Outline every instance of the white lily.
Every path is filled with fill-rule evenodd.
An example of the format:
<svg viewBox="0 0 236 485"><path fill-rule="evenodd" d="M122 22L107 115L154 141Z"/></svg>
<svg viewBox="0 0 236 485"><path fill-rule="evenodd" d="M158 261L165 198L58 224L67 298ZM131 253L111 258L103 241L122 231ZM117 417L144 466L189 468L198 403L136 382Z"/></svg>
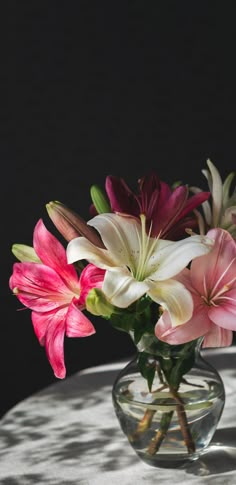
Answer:
<svg viewBox="0 0 236 485"><path fill-rule="evenodd" d="M203 236L194 235L182 240L174 242L157 238L153 238L146 234L146 220L144 215L140 216L141 222L134 218L111 213L99 215L87 222L99 232L106 249L95 246L90 241L83 237L76 238L69 242L67 249L68 264L84 259L98 267L106 270L104 281L102 289L109 302L120 308L126 308L145 294L170 312L173 325L182 324L192 317L193 304L190 292L185 288L183 284L172 279L176 275L195 257L206 254L211 248L213 241Z"/></svg>
<svg viewBox="0 0 236 485"><path fill-rule="evenodd" d="M236 238L236 189L230 194L232 182L235 176L234 172L230 173L223 182L219 172L213 163L208 159L206 162L209 170L205 169L202 170L203 175L206 177L211 194L212 202L206 201L202 204L203 214L203 218L199 212L195 210L199 222L200 233L206 233L211 228L220 227L230 232L233 237ZM202 191L199 187L191 187L190 190L194 193L198 193Z"/></svg>

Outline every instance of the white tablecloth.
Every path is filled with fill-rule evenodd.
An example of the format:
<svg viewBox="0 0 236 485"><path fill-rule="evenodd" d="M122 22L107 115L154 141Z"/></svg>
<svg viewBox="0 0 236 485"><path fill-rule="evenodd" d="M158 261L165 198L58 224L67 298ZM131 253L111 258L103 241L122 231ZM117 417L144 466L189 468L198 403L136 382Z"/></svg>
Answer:
<svg viewBox="0 0 236 485"><path fill-rule="evenodd" d="M208 359L219 371L224 381L226 393L226 402L222 417L208 452L196 462L192 463L186 467L172 470L152 467L142 462L133 450L121 430L113 409L111 395L112 384L119 370L124 366L124 362L90 368L53 384L19 403L6 414L0 422L0 485L138 485L170 484L174 480L174 484L210 484L215 485L236 484L236 347L225 349L204 351Z"/></svg>

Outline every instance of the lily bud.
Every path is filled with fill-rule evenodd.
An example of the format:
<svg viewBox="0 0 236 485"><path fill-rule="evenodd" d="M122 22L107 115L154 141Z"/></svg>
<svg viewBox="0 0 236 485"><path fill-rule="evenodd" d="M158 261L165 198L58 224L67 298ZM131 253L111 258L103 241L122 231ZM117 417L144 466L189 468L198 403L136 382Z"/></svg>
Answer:
<svg viewBox="0 0 236 485"><path fill-rule="evenodd" d="M90 194L92 199L92 201L98 213L98 214L103 213L109 213L111 212L111 208L107 197L104 191L97 185L93 185L90 190Z"/></svg>
<svg viewBox="0 0 236 485"><path fill-rule="evenodd" d="M52 201L45 205L49 216L56 227L61 234L68 242L77 237L83 236L96 246L104 249L104 246L99 235L97 234L96 230L89 226L87 224L79 215L58 201Z"/></svg>
<svg viewBox="0 0 236 485"><path fill-rule="evenodd" d="M12 247L12 252L17 259L22 262L34 262L41 263L41 261L38 257L33 247L21 244L14 244Z"/></svg>
<svg viewBox="0 0 236 485"><path fill-rule="evenodd" d="M94 289L90 290L87 296L86 301L86 309L92 314L97 316L101 316L105 318L109 318L114 312L115 308L113 305L108 302L105 296L101 290L97 288L92 288Z"/></svg>

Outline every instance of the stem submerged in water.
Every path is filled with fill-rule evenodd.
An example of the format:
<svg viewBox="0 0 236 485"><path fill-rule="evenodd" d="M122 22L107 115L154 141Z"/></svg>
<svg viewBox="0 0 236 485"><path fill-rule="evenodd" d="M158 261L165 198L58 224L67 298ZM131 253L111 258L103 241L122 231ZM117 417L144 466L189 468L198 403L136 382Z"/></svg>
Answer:
<svg viewBox="0 0 236 485"><path fill-rule="evenodd" d="M176 402L176 410L181 430L188 452L188 453L192 453L195 452L196 447L192 437L187 418L183 401L182 400L179 395L177 390L170 388L170 391Z"/></svg>
<svg viewBox="0 0 236 485"><path fill-rule="evenodd" d="M163 413L161 420L159 429L154 438L152 438L147 450L148 454L153 455L158 451L168 431L174 411L170 411L170 412Z"/></svg>
<svg viewBox="0 0 236 485"><path fill-rule="evenodd" d="M147 409L143 417L140 421L135 432L131 435L129 436L129 440L132 442L136 440L146 431L150 428L152 421L154 415L156 411Z"/></svg>
<svg viewBox="0 0 236 485"><path fill-rule="evenodd" d="M158 341L153 340L151 335L143 336L140 346L140 353L138 362L140 371L144 379L146 379L149 390L154 396L156 391L152 389L154 381L156 386L161 385L158 389L159 394L164 389L168 389L169 393L163 393L163 399L170 403L171 408L163 412L160 420L159 429L155 430L155 435L147 446L147 453L153 455L158 452L168 432L174 412L176 413L181 434L188 453L191 454L197 450L192 435L185 408L185 403L181 396L180 389L183 378L194 365L196 348L201 344L196 340L182 345L174 346ZM153 417L158 410L158 401L154 399L151 404L157 406L155 410L147 409L139 423L136 430L131 438L134 441L140 438L142 434L151 428ZM165 404L163 400L161 410Z"/></svg>
<svg viewBox="0 0 236 485"><path fill-rule="evenodd" d="M194 441L192 437L187 418L185 409L184 404L176 389L171 388L171 385L169 388L172 396L176 402L176 412L178 419L182 435L187 449L189 454L194 453L196 449ZM159 451L161 445L167 434L174 412L174 410L167 412L163 413L158 431L152 440L151 440L147 450L148 454L153 455ZM144 417L140 423L143 422L147 412L152 412L154 416L155 411L147 411L144 416ZM143 433L151 424L151 420L149 420L149 426L142 430Z"/></svg>

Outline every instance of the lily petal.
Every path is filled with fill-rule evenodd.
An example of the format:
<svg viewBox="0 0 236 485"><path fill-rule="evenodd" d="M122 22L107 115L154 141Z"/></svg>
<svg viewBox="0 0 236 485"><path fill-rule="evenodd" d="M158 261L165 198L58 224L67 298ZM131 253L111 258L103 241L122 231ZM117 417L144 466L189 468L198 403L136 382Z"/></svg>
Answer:
<svg viewBox="0 0 236 485"><path fill-rule="evenodd" d="M60 307L68 298L68 302L71 300L72 296L71 292L57 273L52 269L40 263L15 263L13 267L14 270L9 283L11 290L16 293L19 300L27 307L35 311L40 312L44 311L47 312Z"/></svg>
<svg viewBox="0 0 236 485"><path fill-rule="evenodd" d="M93 325L90 321L76 305L73 300L68 309L65 322L66 332L67 337L86 337L91 335L95 333L95 329Z"/></svg>
<svg viewBox="0 0 236 485"><path fill-rule="evenodd" d="M46 328L44 339L45 348L48 359L53 369L55 376L62 379L66 376L66 372L64 360L64 344L65 322L65 309L60 309L56 312L44 313L40 313L32 312L32 319L34 327L38 329L41 325L44 329Z"/></svg>
<svg viewBox="0 0 236 485"><path fill-rule="evenodd" d="M54 269L67 283L73 290L78 284L78 277L75 269L73 265L68 265L66 257L66 250L62 245L46 228L41 218L35 227L33 238L33 242L35 250L41 261L46 265Z"/></svg>
<svg viewBox="0 0 236 485"><path fill-rule="evenodd" d="M172 192L169 198L165 202L161 212L160 210L157 216L153 222L153 233L157 235L161 230L161 237L164 238L169 229L178 218L182 211L185 206L188 196L188 190L187 186L179 186Z"/></svg>
<svg viewBox="0 0 236 485"><path fill-rule="evenodd" d="M44 346L45 342L45 337L48 325L49 312L47 313L40 313L33 311L32 310L31 317L32 322L34 330L34 331L38 339L41 346ZM67 307L62 310L61 308L61 314L62 316L62 311L64 311L63 319L65 316L67 311Z"/></svg>
<svg viewBox="0 0 236 485"><path fill-rule="evenodd" d="M207 232L207 237L210 237L214 242L213 248L207 256L203 256L199 259L194 259L191 264L191 278L193 287L203 296L205 293L205 288L212 288L213 282L215 287L219 289L235 279L236 271L235 242L229 233L222 229L213 229Z"/></svg>
<svg viewBox="0 0 236 485"><path fill-rule="evenodd" d="M158 321L155 327L155 335L161 340L167 343L175 345L186 343L198 338L206 334L211 328L211 323L205 311L202 311L202 313L198 313L193 316L190 321L178 326L173 328L171 320L168 312L164 312Z"/></svg>
<svg viewBox="0 0 236 485"><path fill-rule="evenodd" d="M85 259L102 269L109 269L110 267L119 266L121 263L119 258L111 257L108 251L104 249L99 248L83 237L79 237L70 241L68 245L66 250L67 254L68 263L73 263L80 260Z"/></svg>
<svg viewBox="0 0 236 485"><path fill-rule="evenodd" d="M120 308L126 308L135 301L145 294L149 287L147 283L143 281L136 281L131 275L129 271L124 268L118 268L111 271L107 271L105 276L104 283L102 289L104 293L110 302L111 303Z"/></svg>
<svg viewBox="0 0 236 485"><path fill-rule="evenodd" d="M230 172L232 173L229 173L225 180L223 184L223 197L222 204L223 202L223 207L227 207L228 202L230 198L230 189L232 182L235 177L235 173L234 172Z"/></svg>
<svg viewBox="0 0 236 485"><path fill-rule="evenodd" d="M185 268L192 259L205 254L208 254L212 247L215 242L209 238L202 236L191 236L183 240L178 241L172 244L173 245L168 244L159 251L157 252L156 259L156 263L158 263L158 268L152 275L152 279L158 281L167 279L171 278L180 272L184 268Z"/></svg>
<svg viewBox="0 0 236 485"><path fill-rule="evenodd" d="M118 255L117 259L120 263L133 266L133 261L130 261L131 256L130 252L130 248L132 248L132 258L135 264L139 257L139 252L141 236L141 227L136 218L109 213L110 214L101 214L90 220L88 224L96 228L100 235L108 251Z"/></svg>
<svg viewBox="0 0 236 485"><path fill-rule="evenodd" d="M207 200L202 203L202 207L205 219L207 224L210 226L212 218L212 212L210 204L208 200ZM191 188L190 186L190 191L196 194L202 192L202 189L198 188L199 187L192 186Z"/></svg>
<svg viewBox="0 0 236 485"><path fill-rule="evenodd" d="M236 205L235 205L228 207L225 211L222 218L222 222L221 227L227 229L228 231L228 229L231 225L236 223Z"/></svg>
<svg viewBox="0 0 236 485"><path fill-rule="evenodd" d="M213 307L215 306L210 307L208 314L210 319L217 325L218 325L223 328L236 331L236 305L234 308L230 308L226 305L219 305L221 306Z"/></svg>
<svg viewBox="0 0 236 485"><path fill-rule="evenodd" d="M208 158L207 163L208 167L210 171L212 179L212 217L213 226L217 228L221 215L222 204L223 198L223 184L219 172L211 161Z"/></svg>
<svg viewBox="0 0 236 485"><path fill-rule="evenodd" d="M102 286L105 274L105 270L101 269L97 267L92 264L88 264L81 273L80 278L80 286L81 288L79 301L81 305L85 305L86 298L90 290L94 288L102 288Z"/></svg>
<svg viewBox="0 0 236 485"><path fill-rule="evenodd" d="M216 325L212 325L210 330L205 336L203 341L202 348L215 347L226 347L231 345L233 340L233 333L231 330L227 330Z"/></svg>
<svg viewBox="0 0 236 485"><path fill-rule="evenodd" d="M198 206L202 204L209 199L210 196L210 192L207 192L201 191L197 193L194 193L196 194L189 198L188 198L183 209L179 215L177 219L178 220L181 218L185 217L186 215L192 211Z"/></svg>
<svg viewBox="0 0 236 485"><path fill-rule="evenodd" d="M124 179L110 175L106 177L105 186L108 197L110 201L111 207L114 212L124 212L138 216L139 215L138 206L135 198L130 189L124 180Z"/></svg>
<svg viewBox="0 0 236 485"><path fill-rule="evenodd" d="M173 279L169 279L160 283L149 282L149 289L148 294L152 300L156 302L161 305L164 309L169 311L171 321L173 326L181 325L191 318L193 310L193 302L191 294L184 286L183 284Z"/></svg>

